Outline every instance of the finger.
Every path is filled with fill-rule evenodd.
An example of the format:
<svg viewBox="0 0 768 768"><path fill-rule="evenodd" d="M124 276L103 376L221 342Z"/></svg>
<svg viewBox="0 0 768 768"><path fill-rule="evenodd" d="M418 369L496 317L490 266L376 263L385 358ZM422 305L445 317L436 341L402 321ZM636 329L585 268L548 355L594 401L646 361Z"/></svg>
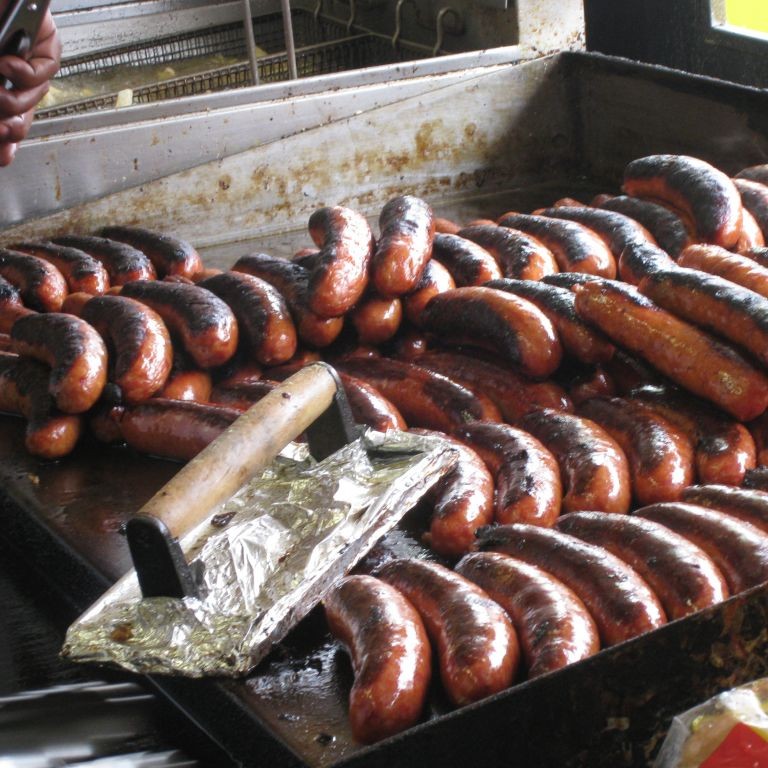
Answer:
<svg viewBox="0 0 768 768"><path fill-rule="evenodd" d="M61 54L62 44L49 10L46 15L41 26L37 39L26 59L16 56L10 56L0 57L0 74L12 81L16 89L23 90L33 88L54 76L58 70Z"/></svg>
<svg viewBox="0 0 768 768"><path fill-rule="evenodd" d="M17 143L0 143L0 167L8 166L13 161L17 148Z"/></svg>
<svg viewBox="0 0 768 768"><path fill-rule="evenodd" d="M30 111L21 116L17 116L5 119L0 124L3 130L0 134L0 139L6 142L16 143L25 139L30 129L34 113Z"/></svg>
<svg viewBox="0 0 768 768"><path fill-rule="evenodd" d="M7 90L0 88L0 119L21 115L33 109L47 92L49 88L49 83L47 81L35 88L24 90Z"/></svg>

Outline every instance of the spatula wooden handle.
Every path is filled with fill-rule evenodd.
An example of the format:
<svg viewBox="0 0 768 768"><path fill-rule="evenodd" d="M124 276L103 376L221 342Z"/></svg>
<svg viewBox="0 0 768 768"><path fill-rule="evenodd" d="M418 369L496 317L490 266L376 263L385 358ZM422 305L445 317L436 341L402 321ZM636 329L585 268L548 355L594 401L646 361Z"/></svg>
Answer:
<svg viewBox="0 0 768 768"><path fill-rule="evenodd" d="M205 519L216 506L227 499L258 471L271 462L288 443L299 435L330 406L336 393L338 380L333 369L325 363L314 363L301 369L255 404L186 465L140 509L139 514L156 517L164 523L174 537L178 538Z"/></svg>

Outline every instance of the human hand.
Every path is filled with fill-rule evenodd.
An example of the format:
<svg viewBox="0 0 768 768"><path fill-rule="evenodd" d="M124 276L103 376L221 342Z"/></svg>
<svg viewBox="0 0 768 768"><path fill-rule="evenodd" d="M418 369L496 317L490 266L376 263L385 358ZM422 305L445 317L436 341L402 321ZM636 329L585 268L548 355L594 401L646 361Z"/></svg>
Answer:
<svg viewBox="0 0 768 768"><path fill-rule="evenodd" d="M14 87L8 91L0 86L0 167L9 165L15 155L18 143L26 137L32 122L34 108L48 91L49 81L58 71L61 53L61 44L50 10L43 19L36 41L30 51L28 59L10 55L0 57L0 77L9 80Z"/></svg>

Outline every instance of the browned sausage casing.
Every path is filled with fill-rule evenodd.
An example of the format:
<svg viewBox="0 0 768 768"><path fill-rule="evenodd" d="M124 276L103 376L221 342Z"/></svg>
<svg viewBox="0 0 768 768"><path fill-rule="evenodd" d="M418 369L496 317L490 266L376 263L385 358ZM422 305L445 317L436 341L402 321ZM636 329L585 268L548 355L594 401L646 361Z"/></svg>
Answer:
<svg viewBox="0 0 768 768"><path fill-rule="evenodd" d="M194 457L225 430L240 414L239 410L225 407L188 401L181 401L158 398L153 398L142 403L125 408L119 418L119 426L126 443L139 452L164 458L186 461Z"/></svg>
<svg viewBox="0 0 768 768"><path fill-rule="evenodd" d="M729 248L736 245L740 235L742 205L738 190L728 176L703 160L683 155L660 154L643 157L630 162L625 169L622 190L632 197L650 198L671 205L691 222L700 240Z"/></svg>
<svg viewBox="0 0 768 768"><path fill-rule="evenodd" d="M260 400L278 386L278 382L268 379L262 379L252 382L244 382L227 386L221 385L214 386L209 389L209 395L206 399L212 403L244 411L249 409L252 405ZM175 398L179 399L198 399L196 398Z"/></svg>
<svg viewBox="0 0 768 768"><path fill-rule="evenodd" d="M308 293L309 289L309 270L299 263L261 253L253 253L239 258L232 267L233 271L250 274L273 285L285 300L291 312L299 339L306 344L320 348L328 346L340 335L344 322L343 317L324 318L317 315L309 309Z"/></svg>
<svg viewBox="0 0 768 768"><path fill-rule="evenodd" d="M533 236L543 243L553 254L561 271L581 272L614 279L617 273L616 261L611 252L602 239L585 226L576 222L514 212L508 212L499 219L499 225L523 231Z"/></svg>
<svg viewBox="0 0 768 768"><path fill-rule="evenodd" d="M368 426L378 431L384 432L395 429L405 430L408 426L397 408L374 387L363 380L344 373L339 373L343 386L354 419L356 423Z"/></svg>
<svg viewBox="0 0 768 768"><path fill-rule="evenodd" d="M641 242L637 242L623 251L619 259L618 269L620 280L636 286L645 277L653 274L660 270L674 269L675 263L668 254L656 246Z"/></svg>
<svg viewBox="0 0 768 768"><path fill-rule="evenodd" d="M164 386L171 370L173 352L168 332L160 316L148 307L137 301L123 296L106 295L92 298L83 305L80 317L94 327L108 345L112 372L110 379L119 387L126 403L137 403L152 396Z"/></svg>
<svg viewBox="0 0 768 768"><path fill-rule="evenodd" d="M347 648L351 656L355 679L350 693L349 716L353 737L363 743L372 743L407 729L419 720L425 706L431 674L431 648L422 621L413 606L395 588L370 575L347 576L333 588L323 601L326 617L331 631Z"/></svg>
<svg viewBox="0 0 768 768"><path fill-rule="evenodd" d="M35 311L25 308L22 302L21 296L17 288L0 276L0 333L4 334L8 334L16 320L20 317L34 312Z"/></svg>
<svg viewBox="0 0 768 768"><path fill-rule="evenodd" d="M357 333L357 337L361 344L381 344L394 336L400 327L403 315L403 301L398 298L384 298L374 294L362 299L360 303L349 312L348 316Z"/></svg>
<svg viewBox="0 0 768 768"><path fill-rule="evenodd" d="M761 183L753 180L735 178L734 183L739 192L745 210L751 215L764 238L768 230L768 187L765 183ZM766 243L764 243L754 243L758 247Z"/></svg>
<svg viewBox="0 0 768 768"><path fill-rule="evenodd" d="M0 357L0 410L22 414L27 420L25 432L25 449L33 455L45 459L55 460L70 454L82 434L82 417L78 414L64 414L57 410L48 389L50 373L45 365L34 360L4 353Z"/></svg>
<svg viewBox="0 0 768 768"><path fill-rule="evenodd" d="M683 221L676 213L661 205L645 200L622 195L592 202L599 207L621 213L637 221L650 231L659 246L675 260L686 246L692 243L692 239Z"/></svg>
<svg viewBox="0 0 768 768"><path fill-rule="evenodd" d="M428 497L433 504L433 508L429 532L425 538L430 547L439 554L451 558L457 558L469 551L475 541L475 530L492 522L494 499L494 481L482 458L466 444L447 435L429 430L414 429L415 434L436 435L450 443L452 449L458 453L457 464L430 492Z"/></svg>
<svg viewBox="0 0 768 768"><path fill-rule="evenodd" d="M12 248L20 252L30 254L42 259L52 264L64 277L70 292L83 292L95 295L102 294L109 288L109 277L101 262L85 252L73 247L61 245L48 241L26 242L14 244Z"/></svg>
<svg viewBox="0 0 768 768"><path fill-rule="evenodd" d="M629 565L641 575L659 598L669 620L680 618L723 601L729 596L728 587L722 574L708 555L697 546L682 536L654 521L626 515L615 515L597 512L578 512L562 516L556 523L557 529L592 544L601 546Z"/></svg>
<svg viewBox="0 0 768 768"><path fill-rule="evenodd" d="M749 523L718 511L689 503L669 502L651 505L637 509L632 514L658 522L688 539L707 553L725 577L732 595L768 581L768 537L758 528Z"/></svg>
<svg viewBox="0 0 768 768"><path fill-rule="evenodd" d="M485 287L501 290L528 300L540 309L552 323L559 336L564 353L582 362L593 363L606 361L613 355L615 348L604 336L583 322L575 311L575 295L570 290L547 284L540 281L527 281L507 279L489 281Z"/></svg>
<svg viewBox="0 0 768 768"><path fill-rule="evenodd" d="M429 636L436 645L441 678L447 695L454 704L462 705L484 698L507 688L513 682L519 663L519 646L515 632L503 609L478 587L463 577L438 564L416 559L391 561L380 569L377 575L401 592L415 607L423 621Z"/></svg>
<svg viewBox="0 0 768 768"><path fill-rule="evenodd" d="M740 488L717 484L691 486L685 490L682 496L682 501L716 510L753 524L764 532L768 534L768 493L759 490Z"/></svg>
<svg viewBox="0 0 768 768"><path fill-rule="evenodd" d="M727 339L747 351L764 366L768 363L768 299L728 280L693 269L676 267L672 270L660 271L646 277L640 283L639 290L657 304L678 316Z"/></svg>
<svg viewBox="0 0 768 768"><path fill-rule="evenodd" d="M521 279L538 280L544 276L558 271L558 265L552 252L541 242L533 236L523 232L489 223L471 225L460 230L459 236L480 245L490 253L498 263L502 277Z"/></svg>
<svg viewBox="0 0 768 768"><path fill-rule="evenodd" d="M110 226L102 229L99 234L103 237L125 243L141 251L150 259L159 277L163 277L167 275L180 275L191 279L203 269L202 261L198 253L193 246L184 240L167 233L155 232L137 227L119 226Z"/></svg>
<svg viewBox="0 0 768 768"><path fill-rule="evenodd" d="M511 618L519 638L529 678L533 678L556 670L594 654L599 650L599 637L595 623L584 604L570 588L540 568L500 553L480 552L466 555L456 566L455 571L479 586L506 611Z"/></svg>
<svg viewBox="0 0 768 768"><path fill-rule="evenodd" d="M237 320L240 340L257 362L266 365L278 365L291 359L297 350L296 330L285 301L279 292L267 282L251 275L237 272L224 272L201 281L198 285L219 297L231 310Z"/></svg>
<svg viewBox="0 0 768 768"><path fill-rule="evenodd" d="M752 258L733 253L719 247L711 245L692 245L685 249L678 259L679 266L700 270L725 279L749 289L763 296L768 298L768 269L762 266Z"/></svg>
<svg viewBox="0 0 768 768"><path fill-rule="evenodd" d="M637 502L643 505L679 499L683 489L694 481L693 447L687 437L671 423L641 402L625 398L594 398L579 405L578 412L598 424L617 441L629 462L633 495Z"/></svg>
<svg viewBox="0 0 768 768"><path fill-rule="evenodd" d="M407 194L391 199L383 208L379 216L380 235L371 260L371 278L376 291L384 297L394 297L409 293L416 289L431 256L432 244L435 232L434 216L431 207L422 199Z"/></svg>
<svg viewBox="0 0 768 768"><path fill-rule="evenodd" d="M433 241L432 258L441 262L452 276L456 286L462 286L481 285L489 280L502 278L502 273L497 261L491 253L480 245L464 237L454 234L445 234L437 233Z"/></svg>
<svg viewBox="0 0 768 768"><path fill-rule="evenodd" d="M586 320L599 328L616 343L639 355L678 384L713 403L740 420L748 420L762 413L768 405L768 379L732 348L659 307L633 289L613 281L586 283L578 287L576 310Z"/></svg>
<svg viewBox="0 0 768 768"><path fill-rule="evenodd" d="M752 469L751 469L746 472L742 483L742 487L762 491L768 491L768 466L758 466Z"/></svg>
<svg viewBox="0 0 768 768"><path fill-rule="evenodd" d="M506 421L514 422L529 411L538 407L547 407L557 410L572 411L573 405L563 388L551 381L531 381L509 368L464 354L456 352L427 351L417 356L414 361L419 365L449 378L475 392L481 392L494 402Z"/></svg>
<svg viewBox="0 0 768 768"><path fill-rule="evenodd" d="M372 233L366 219L356 212L344 207L327 207L316 210L309 218L309 234L321 251L312 259L308 289L309 309L320 317L339 317L353 307L363 294L368 282L368 268L374 243Z"/></svg>
<svg viewBox="0 0 768 768"><path fill-rule="evenodd" d="M490 470L496 484L495 505L495 521L502 523L522 522L542 526L552 526L560 512L562 493L560 473L554 456L540 441L525 431L508 425L489 422L476 422L465 425L456 431L455 435L474 450L483 460Z"/></svg>
<svg viewBox="0 0 768 768"><path fill-rule="evenodd" d="M88 410L99 399L107 379L107 353L105 344L96 330L86 322L73 315L58 313L28 315L16 321L11 332L14 351L21 355L31 357L45 363L51 367L49 390L60 410L66 413L80 413Z"/></svg>
<svg viewBox="0 0 768 768"><path fill-rule="evenodd" d="M335 364L339 371L364 380L373 386L395 405L409 426L426 428L451 433L468 420L500 420L499 411L489 399L477 395L451 380L417 365L384 358L352 358L339 361Z"/></svg>
<svg viewBox="0 0 768 768"><path fill-rule="evenodd" d="M594 510L617 513L627 513L631 499L631 486L629 464L619 444L598 424L584 417L545 409L539 409L528 414L519 421L520 426L539 440L554 456L559 466L565 492L562 501L562 509L566 512L585 510Z"/></svg>
<svg viewBox="0 0 768 768"><path fill-rule="evenodd" d="M671 387L646 385L632 391L632 396L640 400L674 425L686 435L694 447L696 474L700 482L739 485L747 471L756 465L756 449L754 440L745 426L690 395Z"/></svg>
<svg viewBox="0 0 768 768"><path fill-rule="evenodd" d="M610 646L657 628L666 622L665 613L657 597L638 573L628 565L605 549L556 530L520 524L488 527L479 532L479 545L481 549L501 552L541 568L567 585L583 601L596 623L602 644Z"/></svg>
<svg viewBox="0 0 768 768"><path fill-rule="evenodd" d="M101 262L108 274L111 285L120 286L135 280L147 280L156 279L157 273L150 259L140 250L120 241L88 235L68 235L55 238L51 242L81 250Z"/></svg>
<svg viewBox="0 0 768 768"><path fill-rule="evenodd" d="M68 292L67 284L62 274L50 263L31 255L0 248L0 276L18 289L23 302L27 307L40 312L58 312Z"/></svg>
<svg viewBox="0 0 768 768"><path fill-rule="evenodd" d="M134 281L123 286L119 295L137 300L155 311L163 320L172 334L178 337L184 349L199 367L208 368L224 364L235 354L238 342L238 326L233 312L223 300L210 291L198 285L160 281Z"/></svg>
<svg viewBox="0 0 768 768"><path fill-rule="evenodd" d="M434 296L457 287L449 271L438 261L433 257L429 261L415 290L403 297L403 306L406 318L417 327L421 327L421 316L426 306Z"/></svg>
<svg viewBox="0 0 768 768"><path fill-rule="evenodd" d="M535 378L545 378L557 369L562 357L562 347L556 331L550 320L531 302L495 289L482 287L463 287L444 292L435 296L422 314L422 324L425 329L434 333L443 341L452 345L466 344L495 352L504 360L513 364L525 375Z"/></svg>

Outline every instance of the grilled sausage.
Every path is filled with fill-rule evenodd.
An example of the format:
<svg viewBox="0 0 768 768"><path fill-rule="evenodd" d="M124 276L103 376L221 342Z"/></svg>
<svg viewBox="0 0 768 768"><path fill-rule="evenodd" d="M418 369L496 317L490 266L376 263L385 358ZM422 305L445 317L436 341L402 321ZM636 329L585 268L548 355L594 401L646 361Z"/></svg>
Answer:
<svg viewBox="0 0 768 768"><path fill-rule="evenodd" d="M600 365L573 370L566 367L561 369L558 374L562 381L567 381L566 388L568 395L574 404L578 404L594 397L610 397L618 395L615 384L609 373Z"/></svg>
<svg viewBox="0 0 768 768"><path fill-rule="evenodd" d="M670 381L642 359L629 354L619 347L612 358L603 365L615 388L617 395L626 395L632 393L636 388L647 386L657 386L661 387L672 386Z"/></svg>
<svg viewBox="0 0 768 768"><path fill-rule="evenodd" d="M547 284L540 281L527 281L503 279L487 282L486 287L501 290L529 301L541 310L552 323L559 337L565 354L585 363L596 363L610 359L615 350L612 344L598 332L585 324L577 314L575 308L575 296L570 290Z"/></svg>
<svg viewBox="0 0 768 768"><path fill-rule="evenodd" d="M226 386L220 385L213 386L209 391L208 400L212 403L244 411L249 409L252 405L260 400L277 386L279 382L268 379L260 379L259 381L247 382Z"/></svg>
<svg viewBox="0 0 768 768"><path fill-rule="evenodd" d="M109 287L109 277L101 262L81 250L72 247L60 245L49 241L15 243L12 247L13 250L35 256L53 265L64 277L70 292L82 292L95 295L104 293Z"/></svg>
<svg viewBox="0 0 768 768"><path fill-rule="evenodd" d="M456 235L461 228L461 226L453 221L443 217L434 217L435 229L435 233Z"/></svg>
<svg viewBox="0 0 768 768"><path fill-rule="evenodd" d="M619 259L618 268L620 279L633 285L637 285L645 276L651 275L658 271L674 268L675 263L667 253L658 247L643 242L639 242L632 245L623 251Z"/></svg>
<svg viewBox="0 0 768 768"><path fill-rule="evenodd" d="M492 288L478 287L463 287L444 292L435 296L422 314L422 326L447 343L475 346L497 353L500 358L515 365L522 374L535 378L545 378L559 366L563 350L551 321L531 302Z"/></svg>
<svg viewBox="0 0 768 768"><path fill-rule="evenodd" d="M552 252L561 271L580 272L611 278L615 277L617 272L616 262L610 250L600 238L585 226L576 222L513 212L502 215L498 222L500 226L520 230L538 239Z"/></svg>
<svg viewBox="0 0 768 768"><path fill-rule="evenodd" d="M550 285L567 289L572 290L577 286L589 282L594 282L602 280L599 276L578 272L560 272L551 275L547 275L541 278L541 282Z"/></svg>
<svg viewBox="0 0 768 768"><path fill-rule="evenodd" d="M322 601L330 630L346 647L351 656L355 679L350 693L349 716L353 737L361 743L372 743L407 729L419 720L425 706L431 674L431 648L422 621L414 608L398 590L378 579L365 575L344 577Z"/></svg>
<svg viewBox="0 0 768 768"><path fill-rule="evenodd" d="M625 515L615 515L597 512L578 512L562 516L556 523L557 529L591 544L601 546L633 568L648 584L659 599L669 620L680 618L723 601L729 596L727 584L721 572L705 552L682 536L651 520Z"/></svg>
<svg viewBox="0 0 768 768"><path fill-rule="evenodd" d="M541 442L527 432L508 425L488 422L475 422L463 426L455 432L456 437L469 446L481 457L491 472L496 486L494 519L501 523L525 522L534 525L551 526L560 512L562 497L562 489L560 475L555 457Z"/></svg>
<svg viewBox="0 0 768 768"><path fill-rule="evenodd" d="M194 457L225 430L241 414L238 410L221 406L158 398L153 398L134 406L126 407L119 417L119 427L126 443L134 449L142 453L175 460L186 461Z"/></svg>
<svg viewBox="0 0 768 768"><path fill-rule="evenodd" d="M266 365L278 365L291 359L297 348L296 330L284 299L272 285L258 278L240 272L224 272L199 282L198 286L211 292L228 305L237 320L240 340L257 362Z"/></svg>
<svg viewBox="0 0 768 768"><path fill-rule="evenodd" d="M597 625L602 645L610 646L657 628L666 622L664 611L656 596L644 580L628 565L605 549L556 530L520 524L490 527L479 532L478 542L480 549L501 552L540 568L564 583L583 601Z"/></svg>
<svg viewBox="0 0 768 768"><path fill-rule="evenodd" d="M362 295L368 282L368 268L374 243L372 233L366 220L358 213L347 208L337 206L318 209L309 217L309 234L320 250L319 254L312 258L308 288L309 309L320 317L339 317L355 305Z"/></svg>
<svg viewBox="0 0 768 768"><path fill-rule="evenodd" d="M380 235L371 260L371 280L377 292L384 297L395 297L414 291L430 258L435 229L434 218L431 207L422 199L408 195L394 197L383 208L379 216Z"/></svg>
<svg viewBox="0 0 768 768"><path fill-rule="evenodd" d="M502 274L499 265L493 255L483 247L469 239L455 234L442 234L438 232L433 239L432 257L444 265L452 277L456 286L462 286L481 285L489 280L501 278Z"/></svg>
<svg viewBox="0 0 768 768"><path fill-rule="evenodd" d="M455 567L456 572L475 583L507 612L517 633L527 668L528 678L534 678L559 669L596 653L599 649L599 636L594 621L581 600L570 588L540 568L508 556L492 552L467 554Z"/></svg>
<svg viewBox="0 0 768 768"><path fill-rule="evenodd" d="M155 396L166 399L191 401L206 403L210 401L213 385L211 371L199 369L191 358L179 349L173 351L171 369L162 389L156 392Z"/></svg>
<svg viewBox="0 0 768 768"><path fill-rule="evenodd" d="M107 352L103 340L94 328L76 316L60 313L48 313L25 316L16 321L11 332L13 348L18 354L31 357L45 363L51 367L49 390L60 410L66 413L80 413L88 410L99 399L107 379Z"/></svg>
<svg viewBox="0 0 768 768"><path fill-rule="evenodd" d="M768 534L768 493L759 490L740 488L717 484L691 486L684 491L681 498L684 502L717 510L750 523Z"/></svg>
<svg viewBox="0 0 768 768"><path fill-rule="evenodd" d="M616 260L625 249L639 242L644 242L651 245L657 245L651 233L641 224L635 220L618 212L600 209L584 205L562 205L554 207L542 209L535 211L536 215L573 221L583 225L599 236L611 251Z"/></svg>
<svg viewBox="0 0 768 768"><path fill-rule="evenodd" d="M105 295L89 297L77 314L98 332L107 345L110 368L109 380L119 387L124 401L133 404L151 397L164 386L171 370L173 352L168 332L160 316L151 309L138 301L122 296Z"/></svg>
<svg viewBox="0 0 768 768"><path fill-rule="evenodd" d="M477 224L462 228L457 235L477 244L489 252L497 262L503 277L536 280L558 271L558 265L552 252L541 242L530 234L492 224Z"/></svg>
<svg viewBox="0 0 768 768"><path fill-rule="evenodd" d="M561 386L549 381L531 381L518 374L510 368L501 366L469 355L456 352L427 351L417 356L414 361L419 365L451 379L474 392L483 394L493 401L506 421L514 422L530 410L540 407L571 411L574 406Z"/></svg>
<svg viewBox="0 0 768 768"><path fill-rule="evenodd" d="M616 343L641 356L671 379L690 391L708 400L740 420L748 420L763 412L768 404L768 379L732 348L659 307L633 289L613 281L587 283L579 287L576 299L577 312Z"/></svg>
<svg viewBox="0 0 768 768"><path fill-rule="evenodd" d="M50 263L34 256L7 249L0 248L0 277L17 288L25 306L40 312L58 312L68 291L65 279L59 271Z"/></svg>
<svg viewBox="0 0 768 768"><path fill-rule="evenodd" d="M253 253L239 258L232 267L233 271L246 273L266 281L276 288L286 301L295 324L298 337L301 341L313 347L321 348L330 345L341 333L344 322L343 317L324 318L317 315L309 309L309 270L297 262L279 258L260 253Z"/></svg>
<svg viewBox="0 0 768 768"><path fill-rule="evenodd" d="M413 604L423 621L430 638L436 646L442 683L449 698L456 706L476 701L505 689L512 683L519 664L519 646L515 632L503 609L474 584L463 577L440 565L422 560L394 560L383 566L376 575L398 590Z"/></svg>
<svg viewBox="0 0 768 768"><path fill-rule="evenodd" d="M762 491L768 491L768 466L758 466L746 471L742 484L742 487Z"/></svg>
<svg viewBox="0 0 768 768"><path fill-rule="evenodd" d="M422 313L433 296L456 287L455 283L449 271L439 262L432 257L425 268L415 290L403 297L403 307L406 318L414 325L420 328Z"/></svg>
<svg viewBox="0 0 768 768"><path fill-rule="evenodd" d="M712 331L749 352L754 358L765 366L768 362L768 299L752 291L722 278L693 269L676 267L672 270L657 272L644 278L638 287L641 292L657 304L679 317L707 330Z"/></svg>
<svg viewBox="0 0 768 768"><path fill-rule="evenodd" d="M699 240L729 248L735 246L740 234L742 205L738 190L728 176L703 160L683 155L648 155L632 161L625 168L622 190L629 196L644 198L649 198L672 206L690 222Z"/></svg>
<svg viewBox="0 0 768 768"><path fill-rule="evenodd" d="M482 458L466 444L445 434L426 430L414 429L415 434L436 435L449 443L452 449L458 453L458 460L453 469L439 481L428 494L428 499L432 506L432 512L429 531L425 538L430 548L444 557L457 558L469 551L475 542L475 530L492 522L494 511L494 481Z"/></svg>
<svg viewBox="0 0 768 768"><path fill-rule="evenodd" d="M670 387L648 385L632 390L632 396L645 404L683 432L694 447L696 475L701 483L720 483L739 485L747 471L756 465L756 449L754 441L746 427L705 403L694 398L688 394Z"/></svg>
<svg viewBox="0 0 768 768"><path fill-rule="evenodd" d="M598 424L584 417L545 409L539 409L528 414L519 421L519 426L537 438L555 458L559 467L565 493L562 500L562 511L595 510L618 513L628 512L631 496L630 471L626 456L612 436Z"/></svg>
<svg viewBox="0 0 768 768"><path fill-rule="evenodd" d="M363 298L359 304L348 313L348 317L357 334L358 339L361 344L380 344L392 338L400 327L403 315L403 301L398 298L385 298L375 295L370 295Z"/></svg>
<svg viewBox="0 0 768 768"><path fill-rule="evenodd" d="M23 304L20 293L16 287L0 276L0 333L4 334L8 334L16 320L20 317L34 312L34 310L27 309Z"/></svg>
<svg viewBox="0 0 768 768"><path fill-rule="evenodd" d="M673 259L677 258L682 250L693 241L682 219L670 209L647 200L622 195L608 198L592 203L600 208L621 213L637 221L650 231L659 246L669 254Z"/></svg>
<svg viewBox="0 0 768 768"><path fill-rule="evenodd" d="M759 164L744 168L740 172L736 174L735 178L740 179L745 179L768 185L768 164Z"/></svg>
<svg viewBox="0 0 768 768"><path fill-rule="evenodd" d="M86 235L68 235L51 239L54 243L83 251L99 261L107 271L109 279L111 285L120 286L135 280L149 280L156 279L157 275L154 266L146 254L130 245L116 240Z"/></svg>
<svg viewBox="0 0 768 768"><path fill-rule="evenodd" d="M735 249L738 253L765 246L765 238L761 229L754 215L744 206L742 213L741 233ZM768 196L768 188L766 188L766 193ZM766 213L768 213L768 204L767 207Z"/></svg>
<svg viewBox="0 0 768 768"><path fill-rule="evenodd" d="M580 404L578 413L600 425L619 444L629 463L633 496L640 505L679 499L683 489L694 481L693 448L686 436L673 425L641 402L625 398L595 398Z"/></svg>
<svg viewBox="0 0 768 768"><path fill-rule="evenodd" d="M0 358L0 410L23 415L27 420L25 431L25 447L28 452L40 458L53 460L61 458L72 452L82 433L82 419L80 415L64 414L57 410L48 389L50 373L45 365L37 361L4 353Z"/></svg>
<svg viewBox="0 0 768 768"><path fill-rule="evenodd" d="M768 269L761 266L752 258L732 253L716 246L694 245L685 249L678 260L679 266L697 269L710 274L718 276L749 289L763 296L768 298Z"/></svg>
<svg viewBox="0 0 768 768"><path fill-rule="evenodd" d="M734 183L740 195L743 207L754 219L763 237L768 233L768 187L763 183L747 179L735 178Z"/></svg>
<svg viewBox="0 0 768 768"><path fill-rule="evenodd" d="M725 577L732 595L768 581L768 537L759 529L749 523L718 511L689 503L669 502L638 508L631 514L658 522L681 535L706 552Z"/></svg>
<svg viewBox="0 0 768 768"><path fill-rule="evenodd" d="M160 281L134 281L123 286L119 295L134 299L146 305L160 316L172 334L179 339L183 348L199 367L208 368L224 364L235 354L238 342L238 326L233 312L223 300L199 285Z"/></svg>
<svg viewBox="0 0 768 768"><path fill-rule="evenodd" d="M203 266L201 258L193 246L184 240L169 234L152 231L136 227L120 226L103 227L99 234L105 238L125 243L144 253L151 261L157 274L161 278L167 275L180 275L191 279L202 270Z"/></svg>
<svg viewBox="0 0 768 768"><path fill-rule="evenodd" d="M757 466L768 465L768 410L755 419L748 422L745 425L748 429L754 441L757 453Z"/></svg>
<svg viewBox="0 0 768 768"><path fill-rule="evenodd" d="M339 373L349 405L355 422L372 428L377 431L384 432L391 430L404 430L408 427L398 409L374 387L362 380L343 373Z"/></svg>
<svg viewBox="0 0 768 768"><path fill-rule="evenodd" d="M490 400L474 394L467 389L447 378L414 364L383 358L356 358L336 361L335 365L340 372L359 378L373 386L398 409L409 426L426 428L451 433L468 420L500 420L499 411Z"/></svg>

